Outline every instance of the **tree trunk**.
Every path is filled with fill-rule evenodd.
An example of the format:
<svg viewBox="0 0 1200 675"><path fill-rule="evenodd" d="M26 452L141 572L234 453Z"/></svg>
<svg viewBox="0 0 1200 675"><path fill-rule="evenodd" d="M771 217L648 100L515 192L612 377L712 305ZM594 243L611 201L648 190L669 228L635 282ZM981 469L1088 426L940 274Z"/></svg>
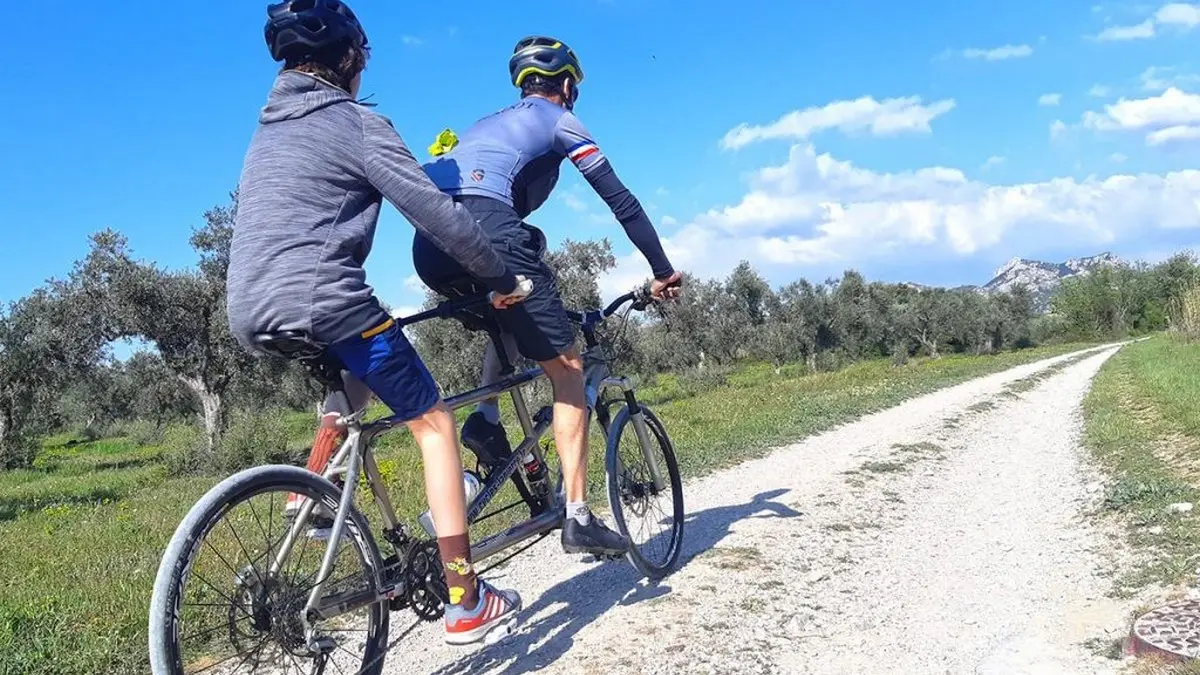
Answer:
<svg viewBox="0 0 1200 675"><path fill-rule="evenodd" d="M939 357L937 341L928 337L927 333L925 331L921 331L914 336L918 343L926 349L932 359L938 359Z"/></svg>
<svg viewBox="0 0 1200 675"><path fill-rule="evenodd" d="M816 358L816 354L815 350L808 352L806 356L806 363L808 367L810 372L815 373L817 370Z"/></svg>
<svg viewBox="0 0 1200 675"><path fill-rule="evenodd" d="M211 453L214 449L221 430L221 424L223 412L222 399L220 393L214 392L199 378L180 376L180 380L195 394L200 404L200 415L204 428L208 448Z"/></svg>
<svg viewBox="0 0 1200 675"><path fill-rule="evenodd" d="M7 446L10 441L8 434L10 427L7 412L2 408L0 408L0 469L3 469L7 463L6 456L13 450Z"/></svg>

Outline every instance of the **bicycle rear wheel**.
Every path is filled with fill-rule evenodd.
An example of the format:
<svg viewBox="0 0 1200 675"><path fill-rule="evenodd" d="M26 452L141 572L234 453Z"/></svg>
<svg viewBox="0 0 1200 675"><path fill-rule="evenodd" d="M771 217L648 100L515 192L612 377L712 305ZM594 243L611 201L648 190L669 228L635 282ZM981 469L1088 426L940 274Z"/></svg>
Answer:
<svg viewBox="0 0 1200 675"><path fill-rule="evenodd" d="M291 524L284 511L289 494L296 493L336 513L341 491L322 477L294 466L263 466L240 472L217 485L196 503L177 529L161 560L152 597L149 618L150 657L153 675L213 673L380 673L388 635L389 613L385 603L369 603L352 613L324 618L310 617L321 644L319 651L309 648L303 610L316 580L328 542L309 539L303 527L286 557L279 556ZM383 563L364 516L353 509L338 543L334 566L322 588L322 598L374 597L382 583Z"/></svg>
<svg viewBox="0 0 1200 675"><path fill-rule="evenodd" d="M629 538L632 544L628 557L631 563L648 578L657 580L668 574L677 562L681 552L685 517L681 479L673 446L661 422L650 409L640 406L646 425L649 445L644 452L637 435L633 417L627 405L621 409L612 422L606 457L606 475L610 507L621 534ZM662 488L656 487L646 458L647 454L654 458L663 479Z"/></svg>

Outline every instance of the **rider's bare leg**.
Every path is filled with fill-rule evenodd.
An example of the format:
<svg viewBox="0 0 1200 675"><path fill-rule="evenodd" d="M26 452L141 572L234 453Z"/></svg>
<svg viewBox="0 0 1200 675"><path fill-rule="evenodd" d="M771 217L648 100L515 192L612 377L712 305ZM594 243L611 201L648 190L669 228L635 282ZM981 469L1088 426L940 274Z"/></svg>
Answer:
<svg viewBox="0 0 1200 675"><path fill-rule="evenodd" d="M567 503L582 503L586 501L587 461L586 404L582 360L576 348L572 348L565 353L551 360L541 362L541 366L553 385L554 400L553 427L556 449L561 459Z"/></svg>
<svg viewBox="0 0 1200 675"><path fill-rule="evenodd" d="M582 360L577 350L573 348L553 359L540 363L553 384L554 396L553 430L563 472L563 481L566 494L566 507L562 533L562 543L565 551L574 553L585 552L597 555L615 556L627 552L629 544L628 540L607 528L601 520L593 516L587 502L588 442L585 385Z"/></svg>
<svg viewBox="0 0 1200 675"><path fill-rule="evenodd" d="M478 588L471 562L462 467L457 440L457 431L453 414L444 402L439 402L434 408L406 424L422 452L426 493L437 534L439 550L444 563L451 603L473 610L478 601Z"/></svg>

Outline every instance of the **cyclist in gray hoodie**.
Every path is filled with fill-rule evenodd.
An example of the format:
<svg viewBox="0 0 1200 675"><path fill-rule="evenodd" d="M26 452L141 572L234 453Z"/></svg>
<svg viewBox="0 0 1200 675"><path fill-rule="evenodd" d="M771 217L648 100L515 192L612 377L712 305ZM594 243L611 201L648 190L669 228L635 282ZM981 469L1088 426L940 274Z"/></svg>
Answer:
<svg viewBox="0 0 1200 675"><path fill-rule="evenodd" d="M477 579L471 565L462 470L454 420L422 361L367 284L363 265L370 251L383 198L388 200L427 238L482 280L493 293L493 305L500 309L523 299L529 292L528 283L508 270L470 214L431 182L389 121L355 100L369 53L366 35L350 7L338 0L290 0L269 6L265 37L274 59L283 62L246 155L240 183L229 270L227 308L233 336L250 348L254 334L289 330L302 331L344 363L353 408L362 408L372 392L405 421L422 451L427 492L451 598L445 613L446 641L461 644L485 638L497 628L510 628L521 603L517 593L498 590ZM335 422L346 410L332 410L327 403L308 469L321 473L341 439Z"/></svg>

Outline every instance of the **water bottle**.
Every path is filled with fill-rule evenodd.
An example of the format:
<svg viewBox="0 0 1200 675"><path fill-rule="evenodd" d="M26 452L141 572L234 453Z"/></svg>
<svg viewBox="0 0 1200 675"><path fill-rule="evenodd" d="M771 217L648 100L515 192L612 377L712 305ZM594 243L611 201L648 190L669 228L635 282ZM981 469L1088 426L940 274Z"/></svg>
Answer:
<svg viewBox="0 0 1200 675"><path fill-rule="evenodd" d="M466 498L465 504L469 507L473 499L478 493L482 487L481 483L474 473L470 471L464 471L463 476L465 496ZM432 538L437 538L436 530L430 510L427 510L419 516L418 521L427 534Z"/></svg>

